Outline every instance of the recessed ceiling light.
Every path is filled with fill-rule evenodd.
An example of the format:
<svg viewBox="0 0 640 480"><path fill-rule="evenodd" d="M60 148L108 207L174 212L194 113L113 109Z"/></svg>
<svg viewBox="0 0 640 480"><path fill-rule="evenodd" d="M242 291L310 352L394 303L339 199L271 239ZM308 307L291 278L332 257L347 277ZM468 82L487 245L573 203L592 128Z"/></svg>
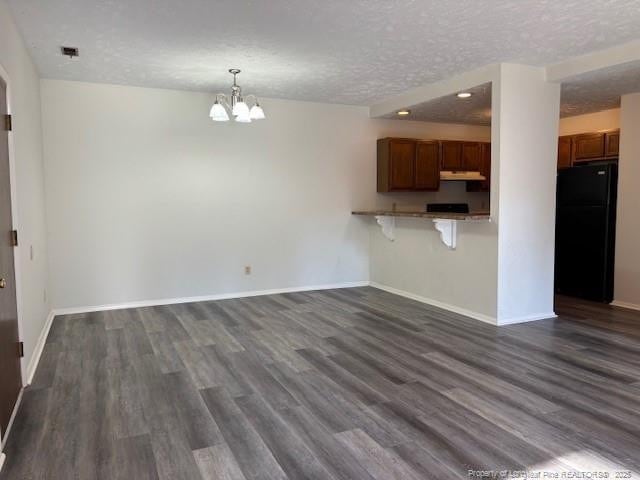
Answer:
<svg viewBox="0 0 640 480"><path fill-rule="evenodd" d="M468 98L472 96L472 93L470 92L459 92L458 94L457 92L457 97L463 99Z"/></svg>
<svg viewBox="0 0 640 480"><path fill-rule="evenodd" d="M408 115L412 112L411 111L407 109L402 109L404 110L399 110L397 113L397 115L404 116Z"/></svg>

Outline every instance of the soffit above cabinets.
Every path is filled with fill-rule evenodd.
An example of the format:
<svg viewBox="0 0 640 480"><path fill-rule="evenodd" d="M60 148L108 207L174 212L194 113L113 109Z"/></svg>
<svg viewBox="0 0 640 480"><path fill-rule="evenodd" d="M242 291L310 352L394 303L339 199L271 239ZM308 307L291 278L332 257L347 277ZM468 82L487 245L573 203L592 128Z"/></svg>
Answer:
<svg viewBox="0 0 640 480"><path fill-rule="evenodd" d="M568 78L561 85L560 117L568 117L612 109L619 107L621 95L640 91L640 60L597 70ZM472 93L471 98L459 99L453 94L428 101L420 104L407 106L411 113L403 117L392 113L381 117L407 120L491 126L491 83L486 83L466 90Z"/></svg>
<svg viewBox="0 0 640 480"><path fill-rule="evenodd" d="M393 112L381 118L448 123L483 125L491 125L491 83L486 83L469 89L464 90L472 95L467 98L459 98L454 94L449 95L428 101L420 104L408 106L411 114L404 116L399 116Z"/></svg>
<svg viewBox="0 0 640 480"><path fill-rule="evenodd" d="M623 64L590 72L568 79L562 84L561 105L561 116L566 117L595 112L619 107L621 95L631 93L640 92L640 61Z"/></svg>

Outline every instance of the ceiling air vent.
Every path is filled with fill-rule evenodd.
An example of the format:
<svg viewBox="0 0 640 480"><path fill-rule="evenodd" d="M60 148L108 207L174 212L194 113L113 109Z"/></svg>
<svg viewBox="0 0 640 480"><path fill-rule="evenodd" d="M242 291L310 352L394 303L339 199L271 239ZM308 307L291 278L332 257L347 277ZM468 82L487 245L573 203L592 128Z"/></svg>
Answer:
<svg viewBox="0 0 640 480"><path fill-rule="evenodd" d="M61 49L62 54L71 58L80 56L79 55L78 48L74 47L70 47L62 46Z"/></svg>

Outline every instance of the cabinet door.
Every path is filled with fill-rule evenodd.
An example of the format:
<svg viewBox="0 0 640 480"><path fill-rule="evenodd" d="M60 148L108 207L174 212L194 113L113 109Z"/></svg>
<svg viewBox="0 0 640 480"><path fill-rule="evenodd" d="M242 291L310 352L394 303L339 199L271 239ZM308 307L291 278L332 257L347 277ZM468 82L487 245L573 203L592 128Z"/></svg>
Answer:
<svg viewBox="0 0 640 480"><path fill-rule="evenodd" d="M605 134L605 156L610 157L617 157L619 154L619 138L620 134L618 130L614 132L610 132Z"/></svg>
<svg viewBox="0 0 640 480"><path fill-rule="evenodd" d="M481 144L474 142L464 142L461 147L462 165L462 170L467 171L479 171L481 162Z"/></svg>
<svg viewBox="0 0 640 480"><path fill-rule="evenodd" d="M418 142L416 146L415 177L415 188L421 190L438 190L440 182L440 163L439 146L438 142Z"/></svg>
<svg viewBox="0 0 640 480"><path fill-rule="evenodd" d="M416 147L416 142L411 140L391 140L390 145L390 163L389 167L390 175L390 190L409 190L414 188L415 184L415 169Z"/></svg>
<svg viewBox="0 0 640 480"><path fill-rule="evenodd" d="M442 170L451 171L462 171L462 142L452 141L443 141L441 144L441 162Z"/></svg>
<svg viewBox="0 0 640 480"><path fill-rule="evenodd" d="M558 161L557 165L559 170L561 169L568 168L572 166L572 136L561 136L558 140Z"/></svg>
<svg viewBox="0 0 640 480"><path fill-rule="evenodd" d="M489 192L491 183L491 143L480 143L480 161L479 172L487 179L482 181L468 181L466 190L469 192Z"/></svg>
<svg viewBox="0 0 640 480"><path fill-rule="evenodd" d="M605 137L604 133L595 133L591 134L576 135L574 138L574 160L578 161L604 157L605 143Z"/></svg>

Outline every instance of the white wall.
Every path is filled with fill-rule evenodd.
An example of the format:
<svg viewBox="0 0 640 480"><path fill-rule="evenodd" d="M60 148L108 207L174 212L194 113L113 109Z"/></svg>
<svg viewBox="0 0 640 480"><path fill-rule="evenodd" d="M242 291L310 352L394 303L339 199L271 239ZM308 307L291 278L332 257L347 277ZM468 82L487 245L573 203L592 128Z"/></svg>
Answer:
<svg viewBox="0 0 640 480"><path fill-rule="evenodd" d="M638 187L640 178L640 93L636 93L622 96L621 105L621 131L619 165L618 200L616 234L616 254L614 284L614 304L640 309L640 257L638 253L640 242L640 191Z"/></svg>
<svg viewBox="0 0 640 480"><path fill-rule="evenodd" d="M375 193L375 138L396 135L426 138L469 136L486 139L487 128L432 125L415 122L370 120L366 108L264 99L268 120L247 125L213 123L207 115L213 97L200 93L46 80L41 81L42 92L52 298L54 308L93 306L129 302L369 280L369 221L351 216L351 210L394 202L394 196L378 199ZM245 264L253 267L250 277L243 273ZM429 195L413 198L422 205Z"/></svg>
<svg viewBox="0 0 640 480"><path fill-rule="evenodd" d="M22 366L25 381L29 365L49 310L48 303L45 299L45 291L47 280L47 259L41 127L40 92L38 75L4 1L0 1L0 74L8 76L10 109L13 116L13 130L11 134L13 146L14 225L19 232L19 240L17 268L18 272L20 336L24 342L25 356ZM33 260L29 255L33 247Z"/></svg>
<svg viewBox="0 0 640 480"><path fill-rule="evenodd" d="M553 316L554 291L555 195L557 168L557 146L560 94L560 85L546 82L544 69L519 65L502 64L499 81L493 82L492 107L493 146L492 155L492 215L498 222L498 301L497 318L499 324Z"/></svg>
<svg viewBox="0 0 640 480"><path fill-rule="evenodd" d="M617 108L594 113L569 117L561 118L559 124L559 135L571 135L606 130L611 130L620 128L620 109Z"/></svg>

